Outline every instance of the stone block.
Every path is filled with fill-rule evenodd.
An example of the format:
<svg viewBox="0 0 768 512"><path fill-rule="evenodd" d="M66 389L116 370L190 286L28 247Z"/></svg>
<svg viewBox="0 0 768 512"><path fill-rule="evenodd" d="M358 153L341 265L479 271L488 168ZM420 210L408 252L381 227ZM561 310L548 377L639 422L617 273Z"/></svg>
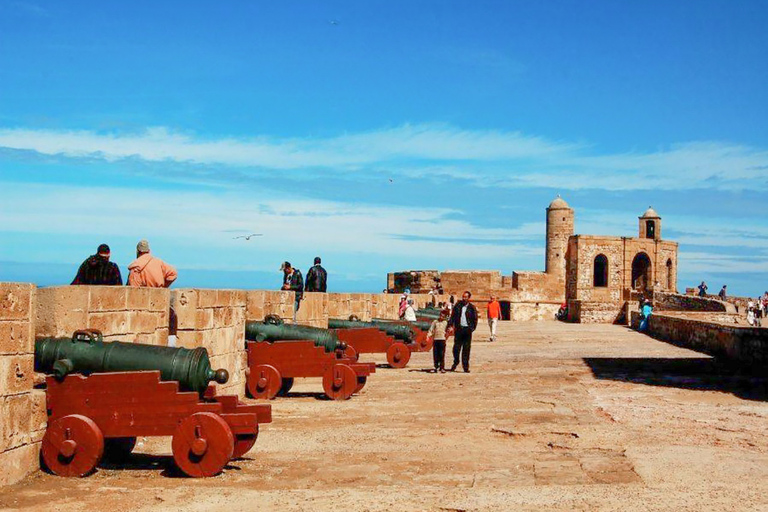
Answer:
<svg viewBox="0 0 768 512"><path fill-rule="evenodd" d="M139 287L126 287L127 293L127 298L126 307L130 310L145 310L149 309L150 299L153 290L149 288Z"/></svg>
<svg viewBox="0 0 768 512"><path fill-rule="evenodd" d="M33 353L34 349L33 332L32 322L28 321L0 321L0 355L5 354Z"/></svg>
<svg viewBox="0 0 768 512"><path fill-rule="evenodd" d="M85 328L87 324L87 316L89 296L89 286L63 286L59 287L38 288L36 295L35 322L35 337L50 337L71 336L74 331Z"/></svg>
<svg viewBox="0 0 768 512"><path fill-rule="evenodd" d="M127 310L127 303L128 287L118 286L88 286L89 292L89 303L88 308L90 312L119 311Z"/></svg>
<svg viewBox="0 0 768 512"><path fill-rule="evenodd" d="M265 316L264 311L266 296L266 292L263 290L248 290L246 293L246 302L245 315L247 320L261 320Z"/></svg>
<svg viewBox="0 0 768 512"><path fill-rule="evenodd" d="M213 324L214 328L224 328L232 326L232 308L228 306L226 307L218 307L213 309Z"/></svg>
<svg viewBox="0 0 768 512"><path fill-rule="evenodd" d="M203 330L212 329L214 326L214 317L212 308L208 308L204 309L198 309L196 312L195 329L199 330Z"/></svg>
<svg viewBox="0 0 768 512"><path fill-rule="evenodd" d="M217 290L213 289L197 289L199 302L198 305L199 308L209 308L217 306Z"/></svg>
<svg viewBox="0 0 768 512"><path fill-rule="evenodd" d="M196 314L198 307L198 295L196 290L188 289L182 289L172 291L172 306L176 315L178 329L191 329L195 327L196 319Z"/></svg>
<svg viewBox="0 0 768 512"><path fill-rule="evenodd" d="M5 320L23 320L31 318L33 307L35 291L35 286L27 283L0 283L0 319Z"/></svg>
<svg viewBox="0 0 768 512"><path fill-rule="evenodd" d="M39 443L35 443L26 445L0 453L0 467L3 469L0 472L0 486L10 485L16 483L29 474L39 469L39 453L40 447Z"/></svg>
<svg viewBox="0 0 768 512"><path fill-rule="evenodd" d="M204 346L205 340L204 333L201 331L183 331L179 330L177 333L177 337L176 346L191 349Z"/></svg>
<svg viewBox="0 0 768 512"><path fill-rule="evenodd" d="M28 444L31 440L33 410L31 393L24 393L0 398L0 452L15 448L24 444Z"/></svg>
<svg viewBox="0 0 768 512"><path fill-rule="evenodd" d="M232 295L230 305L238 307L245 307L247 302L247 294L245 290L232 290Z"/></svg>
<svg viewBox="0 0 768 512"><path fill-rule="evenodd" d="M144 334L154 334L156 329L163 326L161 315L159 312L143 311L128 311L129 321L129 332Z"/></svg>
<svg viewBox="0 0 768 512"><path fill-rule="evenodd" d="M163 288L149 288L149 300L148 309L151 311L168 311L170 304L170 290Z"/></svg>
<svg viewBox="0 0 768 512"><path fill-rule="evenodd" d="M232 290L224 289L216 290L216 298L215 307L227 307L232 305L233 295L234 295Z"/></svg>
<svg viewBox="0 0 768 512"><path fill-rule="evenodd" d="M92 313L88 315L87 323L87 327L91 329L96 329L100 331L106 336L123 335L131 333L130 324L130 312L126 311L115 312L104 312Z"/></svg>
<svg viewBox="0 0 768 512"><path fill-rule="evenodd" d="M31 353L21 355L10 355L0 356L0 396L7 396L27 392L32 389L34 381L34 357Z"/></svg>

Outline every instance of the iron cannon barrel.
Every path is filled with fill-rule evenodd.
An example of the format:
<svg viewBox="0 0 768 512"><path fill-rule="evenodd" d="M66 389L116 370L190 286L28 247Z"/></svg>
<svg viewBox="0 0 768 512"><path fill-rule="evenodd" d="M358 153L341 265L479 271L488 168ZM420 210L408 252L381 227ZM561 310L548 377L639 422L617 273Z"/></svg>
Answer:
<svg viewBox="0 0 768 512"><path fill-rule="evenodd" d="M255 321L246 322L246 340L253 341L282 342L296 340L310 340L314 342L315 346L323 347L326 352L332 352L338 350L345 350L346 344L340 341L337 335L329 329L308 326L266 323Z"/></svg>
<svg viewBox="0 0 768 512"><path fill-rule="evenodd" d="M411 322L407 322L411 325L419 329L424 331L428 331L431 325L431 321L415 321ZM378 318L372 318L371 321L373 323L388 324L395 324L399 323L401 324L406 321L401 320L397 320Z"/></svg>
<svg viewBox="0 0 768 512"><path fill-rule="evenodd" d="M436 308L421 308L416 311L416 315L421 317L435 319L439 317L441 310Z"/></svg>
<svg viewBox="0 0 768 512"><path fill-rule="evenodd" d="M132 371L160 371L162 381L178 381L180 390L197 392L201 394L207 389L210 381L225 383L228 379L228 372L223 369L214 371L211 367L207 349L200 347L192 349L167 347L116 341L104 342L100 333L89 331L78 331L70 338L42 338L35 341L35 371L52 374L61 379L69 373L98 373Z"/></svg>
<svg viewBox="0 0 768 512"><path fill-rule="evenodd" d="M376 328L395 338L406 342L411 343L415 340L416 334L413 326L397 323L383 323L345 320L339 319L329 319L329 328L334 329L374 328Z"/></svg>

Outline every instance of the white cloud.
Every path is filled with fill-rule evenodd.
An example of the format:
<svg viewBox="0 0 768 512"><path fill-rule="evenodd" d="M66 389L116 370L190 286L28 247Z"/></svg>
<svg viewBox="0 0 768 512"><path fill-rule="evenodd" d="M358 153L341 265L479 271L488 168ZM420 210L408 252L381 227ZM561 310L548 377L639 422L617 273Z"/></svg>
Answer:
<svg viewBox="0 0 768 512"><path fill-rule="evenodd" d="M747 146L714 142L695 142L679 144L652 152L601 154L582 144L554 141L517 132L482 130L462 130L451 126L428 124L406 126L326 138L278 138L265 136L248 138L206 138L173 132L164 128L152 128L137 134L108 134L85 131L61 131L18 129L0 129L0 147L72 158L100 158L110 161L135 158L151 162L174 162L232 167L246 174L256 169L271 171L308 170L315 172L354 172L386 169L394 175L461 177L482 185L508 187L552 187L564 190L586 189L627 190L645 189L674 190L697 188L766 190L768 186L768 151ZM211 178L227 181L228 172Z"/></svg>

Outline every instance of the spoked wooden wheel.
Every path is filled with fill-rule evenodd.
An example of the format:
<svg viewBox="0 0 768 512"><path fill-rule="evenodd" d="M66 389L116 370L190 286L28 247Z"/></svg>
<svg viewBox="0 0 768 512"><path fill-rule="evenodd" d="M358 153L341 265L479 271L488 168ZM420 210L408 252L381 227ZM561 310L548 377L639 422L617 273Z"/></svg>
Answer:
<svg viewBox="0 0 768 512"><path fill-rule="evenodd" d="M200 412L191 415L179 424L172 438L172 450L174 460L179 468L187 475L193 477L209 477L218 474L231 459L233 455L235 442L234 437L227 423L218 414L207 412Z"/></svg>
<svg viewBox="0 0 768 512"><path fill-rule="evenodd" d="M288 394L292 388L294 384L294 378L282 378L281 386L278 392L278 396L284 396Z"/></svg>
<svg viewBox="0 0 768 512"><path fill-rule="evenodd" d="M120 437L118 438L109 438L105 439L104 459L113 462L122 462L128 459L128 458L135 447L137 441L137 437Z"/></svg>
<svg viewBox="0 0 768 512"><path fill-rule="evenodd" d="M387 350L387 360L390 366L394 368L402 368L406 366L410 359L411 355L410 349L402 342L394 342Z"/></svg>
<svg viewBox="0 0 768 512"><path fill-rule="evenodd" d="M238 434L234 436L234 449L232 458L240 458L246 454L256 443L258 436L258 424L254 433L250 434Z"/></svg>
<svg viewBox="0 0 768 512"><path fill-rule="evenodd" d="M278 394L282 386L282 379L280 373L274 366L268 365L257 365L253 370L248 377L247 386L249 393L253 398L272 399Z"/></svg>
<svg viewBox="0 0 768 512"><path fill-rule="evenodd" d="M323 377L323 389L328 397L335 400L345 400L351 397L358 385L357 379L357 375L351 367L345 364L335 364L332 368L327 371Z"/></svg>
<svg viewBox="0 0 768 512"><path fill-rule="evenodd" d="M56 475L71 477L80 477L92 472L101 460L104 452L104 438L100 429L92 419L82 415L68 415L54 421L48 427L42 441L42 457L47 467Z"/></svg>
<svg viewBox="0 0 768 512"><path fill-rule="evenodd" d="M355 389L354 393L357 393L362 390L365 385L367 381L367 376L358 376L357 379L357 386Z"/></svg>

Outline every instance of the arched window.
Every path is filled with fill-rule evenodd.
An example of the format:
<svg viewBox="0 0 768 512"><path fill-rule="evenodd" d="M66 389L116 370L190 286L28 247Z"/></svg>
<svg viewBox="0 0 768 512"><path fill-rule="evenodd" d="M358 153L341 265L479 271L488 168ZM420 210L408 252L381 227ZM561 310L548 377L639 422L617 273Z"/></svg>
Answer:
<svg viewBox="0 0 768 512"><path fill-rule="evenodd" d="M655 221L653 220L647 220L646 223L646 238L650 239L654 239L655 237Z"/></svg>
<svg viewBox="0 0 768 512"><path fill-rule="evenodd" d="M667 289L673 291L674 291L674 272L673 263L671 258L666 261L667 273Z"/></svg>
<svg viewBox="0 0 768 512"><path fill-rule="evenodd" d="M608 261L606 255L600 254L595 257L594 263L593 282L594 287L608 287Z"/></svg>

